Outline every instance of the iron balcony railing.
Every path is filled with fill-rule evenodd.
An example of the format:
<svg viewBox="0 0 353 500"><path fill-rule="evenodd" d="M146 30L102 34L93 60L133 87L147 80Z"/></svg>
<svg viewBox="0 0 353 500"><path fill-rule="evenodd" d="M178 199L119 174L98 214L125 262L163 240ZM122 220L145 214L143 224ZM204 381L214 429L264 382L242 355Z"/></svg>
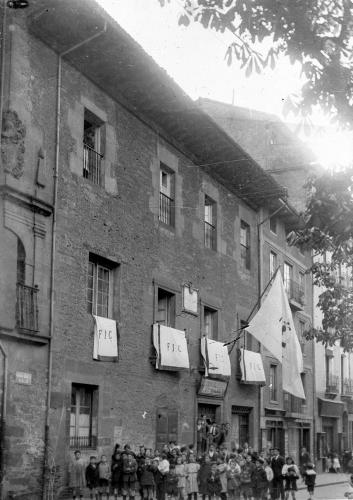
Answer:
<svg viewBox="0 0 353 500"><path fill-rule="evenodd" d="M95 184L101 184L102 172L102 161L103 155L99 153L89 146L84 143L84 152L83 173L83 177L88 179Z"/></svg>
<svg viewBox="0 0 353 500"><path fill-rule="evenodd" d="M96 448L97 444L97 437L95 436L70 436L70 447L72 448L79 449Z"/></svg>
<svg viewBox="0 0 353 500"><path fill-rule="evenodd" d="M286 394L284 400L284 409L289 413L303 413L303 403L301 399L294 396L290 394Z"/></svg>
<svg viewBox="0 0 353 500"><path fill-rule="evenodd" d="M16 312L17 328L23 329L34 332L39 332L38 323L38 303L37 299L38 291L38 287L32 287L25 285L21 283L17 283L17 295Z"/></svg>
<svg viewBox="0 0 353 500"><path fill-rule="evenodd" d="M352 396L353 394L353 379L345 378L343 382L343 394Z"/></svg>
<svg viewBox="0 0 353 500"><path fill-rule="evenodd" d="M289 279L285 281L285 288L289 299L291 299L302 305L304 305L305 294L304 287L304 286L296 282L292 279Z"/></svg>
<svg viewBox="0 0 353 500"><path fill-rule="evenodd" d="M173 199L161 192L160 191L159 202L159 220L162 222L167 225L172 225L174 224L173 215Z"/></svg>
<svg viewBox="0 0 353 500"><path fill-rule="evenodd" d="M204 229L205 243L205 247L208 248L214 249L215 247L216 227L210 223L206 221L204 221Z"/></svg>
<svg viewBox="0 0 353 500"><path fill-rule="evenodd" d="M329 374L326 381L326 392L331 393L338 393L339 391L339 376L335 375Z"/></svg>

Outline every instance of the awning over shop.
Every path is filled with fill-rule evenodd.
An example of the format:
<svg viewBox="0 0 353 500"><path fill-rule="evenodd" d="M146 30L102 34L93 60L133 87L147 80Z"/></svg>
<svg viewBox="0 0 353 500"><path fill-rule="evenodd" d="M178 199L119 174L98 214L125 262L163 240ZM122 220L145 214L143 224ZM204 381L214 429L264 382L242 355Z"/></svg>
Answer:
<svg viewBox="0 0 353 500"><path fill-rule="evenodd" d="M206 377L221 379L226 379L230 377L231 373L231 368L228 350L224 343L215 341L204 336L201 340L201 353L203 357L204 361L205 369L205 373Z"/></svg>
<svg viewBox="0 0 353 500"><path fill-rule="evenodd" d="M240 353L241 357L240 362L242 376L241 378L241 382L247 384L255 384L264 385L266 384L266 380L261 354L256 352L250 351L244 349L240 349Z"/></svg>
<svg viewBox="0 0 353 500"><path fill-rule="evenodd" d="M157 353L156 360L156 369L162 370L181 371L179 370L189 369L189 359L186 339L185 336L185 332L173 328L158 324L153 324L153 343Z"/></svg>
<svg viewBox="0 0 353 500"><path fill-rule="evenodd" d="M94 330L93 359L101 361L116 361L118 358L118 353L117 334L116 321L111 319L106 318L97 316L93 316L95 321Z"/></svg>
<svg viewBox="0 0 353 500"><path fill-rule="evenodd" d="M344 405L342 402L338 402L322 398L318 398L319 408L319 415L325 417L330 417L337 418L342 417L342 416L344 409Z"/></svg>

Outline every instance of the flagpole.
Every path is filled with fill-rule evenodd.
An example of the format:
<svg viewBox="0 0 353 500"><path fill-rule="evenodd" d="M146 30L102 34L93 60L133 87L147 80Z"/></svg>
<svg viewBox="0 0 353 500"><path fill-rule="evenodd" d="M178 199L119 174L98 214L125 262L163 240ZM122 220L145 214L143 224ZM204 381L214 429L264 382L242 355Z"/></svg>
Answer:
<svg viewBox="0 0 353 500"><path fill-rule="evenodd" d="M271 277L263 291L249 314L245 325L237 331L241 330L241 331L240 335L230 341L227 342L222 345L226 346L232 344L234 345L236 341L240 339L241 335L243 334L243 330L245 330L249 323L248 323L255 310L258 306L260 303L263 296L266 292L269 287L272 283L276 276L280 268L280 266L278 266L276 270Z"/></svg>

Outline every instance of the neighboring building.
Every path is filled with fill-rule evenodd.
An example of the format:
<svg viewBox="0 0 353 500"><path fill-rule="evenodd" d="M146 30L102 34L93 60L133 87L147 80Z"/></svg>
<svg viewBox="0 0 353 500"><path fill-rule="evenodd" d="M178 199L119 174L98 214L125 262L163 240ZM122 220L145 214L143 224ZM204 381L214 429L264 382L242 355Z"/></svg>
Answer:
<svg viewBox="0 0 353 500"><path fill-rule="evenodd" d="M314 420L315 402L314 343L305 341L304 334L305 330L313 325L313 301L311 276L304 273L311 265L311 254L289 246L286 241L286 235L298 222L298 211L304 207L305 197L304 183L307 176L313 169L313 158L303 145L286 127L277 117L257 111L238 107L206 99L199 99L198 104L249 154L268 172L281 182L288 190L290 206L284 206L280 209L272 208L263 210L260 215L258 228L260 273L260 283L259 288L263 291L276 269L280 266L292 311L297 334L302 347L304 370L302 376L303 385L307 397L305 402L282 391L281 384L281 365L264 349L255 344L255 349L262 349L267 385L262 391L261 410L261 431L263 448L274 444L298 461L299 450L304 445L314 456L315 452L315 431Z"/></svg>
<svg viewBox="0 0 353 500"><path fill-rule="evenodd" d="M10 491L35 499L43 486L42 474L45 469L45 485L64 497L68 480L68 466L74 449L80 448L85 455L106 453L109 457L116 442L155 448L173 439L184 445L197 441L196 423L201 416L230 425L229 442L235 444L249 443L256 448L273 437L270 429L265 436L259 434L261 392L256 384L239 382L236 348L230 353L231 375L227 375L225 359L216 367L202 361L200 341L204 335L222 345L224 341L233 338L257 302L259 294L259 253L262 249L257 230L267 213L278 212L288 224L292 218L283 188L196 105L94 1L58 1L52 6L43 0L31 0L29 9L11 12L5 23L3 71L4 118L2 133L1 205L3 226L0 242L1 292L7 298L1 314L0 341L7 354L8 378L2 380L7 409L2 404L4 460L4 496ZM105 341L110 339L116 324L118 332L118 360L110 363L93 359L98 357L93 315L102 318ZM172 351L172 363L165 362L164 356ZM179 371L189 358L188 369ZM293 262L306 262L297 255ZM268 278L265 268L263 282Z"/></svg>
<svg viewBox="0 0 353 500"><path fill-rule="evenodd" d="M326 459L331 453L337 453L342 457L343 451L352 449L353 441L353 356L351 352L344 352L338 341L334 346L326 348L318 342L315 347L317 412L316 417L317 448L316 452L320 470L324 470ZM343 286L352 287L351 272L342 267L336 274L337 281ZM322 320L322 312L316 307L314 319L314 326L320 329ZM317 304L321 292L320 288L314 286L314 300Z"/></svg>

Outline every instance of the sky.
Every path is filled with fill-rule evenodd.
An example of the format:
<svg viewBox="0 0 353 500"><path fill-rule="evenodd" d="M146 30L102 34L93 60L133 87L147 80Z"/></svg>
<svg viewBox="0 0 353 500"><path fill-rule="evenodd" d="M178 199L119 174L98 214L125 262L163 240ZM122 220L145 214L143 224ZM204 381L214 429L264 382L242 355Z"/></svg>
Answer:
<svg viewBox="0 0 353 500"><path fill-rule="evenodd" d="M158 0L97 0L118 22L192 98L204 97L274 114L284 119L282 112L284 102L289 94L299 92L302 82L300 64L292 65L283 58L272 71L269 67L259 75L253 75L247 79L236 60L229 67L225 60L226 50L232 39L230 34L222 34L209 29L204 29L199 23L192 23L188 27L178 26L178 18L182 10L181 0L166 0L165 7L161 7ZM312 120L320 128L310 137L301 136L316 155L320 163L327 168L340 164L349 164L353 156L353 133L335 131L320 114L316 113Z"/></svg>

